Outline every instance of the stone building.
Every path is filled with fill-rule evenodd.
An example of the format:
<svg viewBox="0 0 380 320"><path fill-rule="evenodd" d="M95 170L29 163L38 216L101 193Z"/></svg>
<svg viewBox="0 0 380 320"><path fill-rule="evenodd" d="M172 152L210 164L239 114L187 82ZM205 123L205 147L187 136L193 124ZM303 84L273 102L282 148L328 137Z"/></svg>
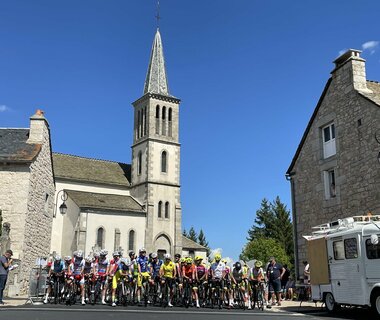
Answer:
<svg viewBox="0 0 380 320"><path fill-rule="evenodd" d="M363 215L369 212L373 214L380 214L380 83L366 79L365 60L360 57L361 50L349 50L334 61L335 67L329 78L308 124L294 157L286 174L291 183L296 263L298 270L302 270L302 261L307 259L306 243L302 236L310 234L314 226L341 218L357 215Z"/></svg>
<svg viewBox="0 0 380 320"><path fill-rule="evenodd" d="M167 79L161 36L158 28L154 39L142 97L133 103L134 113L134 122L131 164L87 158L64 154L54 153L53 156L56 185L56 212L64 201L68 212L64 215L57 214L53 224L51 250L64 255L71 255L74 250L82 250L87 254L104 248L110 252L121 249L124 253L144 247L149 252L157 251L160 257L165 253L182 253L182 242L181 221L182 217L180 191L179 99L170 94ZM206 248L187 242L191 247L184 252L206 256Z"/></svg>
<svg viewBox="0 0 380 320"><path fill-rule="evenodd" d="M27 287L31 268L35 266L35 260L39 257L47 257L50 251L53 203L55 188L54 184L49 126L42 111L38 110L30 119L30 128L18 129L0 128L0 209L3 221L10 224L9 236L10 240L10 246L14 254L14 258L20 260L20 267L17 271L19 279L13 282L12 292L25 291Z"/></svg>

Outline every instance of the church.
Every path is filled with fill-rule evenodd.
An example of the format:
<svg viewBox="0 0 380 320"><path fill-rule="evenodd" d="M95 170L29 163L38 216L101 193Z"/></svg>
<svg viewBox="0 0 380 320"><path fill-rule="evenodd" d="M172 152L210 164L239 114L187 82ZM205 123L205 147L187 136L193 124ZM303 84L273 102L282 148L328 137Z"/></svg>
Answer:
<svg viewBox="0 0 380 320"><path fill-rule="evenodd" d="M133 102L134 114L132 157L132 164L107 161L57 153L53 153L53 164L56 187L56 213L52 228L51 251L67 255L76 250L83 250L86 255L104 248L110 251L120 250L124 252L137 251L143 247L149 252L156 252L161 256L166 253L181 253L185 249L184 254L200 254L205 256L205 248L182 236L181 223L180 172L179 112L180 100L169 93L162 42L159 29L157 29L154 39L142 97ZM59 206L67 207L65 215L59 214Z"/></svg>
<svg viewBox="0 0 380 320"><path fill-rule="evenodd" d="M52 146L49 123L40 109L30 119L30 128L0 128L0 215L7 228L7 246L13 249L15 259L19 261L20 266L9 281L9 294L17 294L26 290L29 284L29 276L37 258L57 254L64 256L71 255L77 250L82 250L86 256L105 248L110 254L114 251L121 251L125 257L131 250L137 253L140 248L145 248L147 252L157 252L160 257L167 253L206 257L207 249L182 235L182 215L180 189L179 99L171 95L169 91L160 31L157 29L154 39L142 97L132 103L134 110L132 148L132 159L131 164L52 152ZM0 240L0 250L7 249Z"/></svg>

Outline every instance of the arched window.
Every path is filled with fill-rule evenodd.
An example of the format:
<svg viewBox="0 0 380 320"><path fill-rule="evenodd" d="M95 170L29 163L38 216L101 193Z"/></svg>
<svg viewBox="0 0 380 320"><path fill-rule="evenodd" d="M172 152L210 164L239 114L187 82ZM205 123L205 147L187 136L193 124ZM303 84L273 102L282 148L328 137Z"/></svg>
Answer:
<svg viewBox="0 0 380 320"><path fill-rule="evenodd" d="M165 205L165 218L168 219L169 217L169 202L166 202Z"/></svg>
<svg viewBox="0 0 380 320"><path fill-rule="evenodd" d="M172 137L172 108L169 108L168 113L168 136L171 137Z"/></svg>
<svg viewBox="0 0 380 320"><path fill-rule="evenodd" d="M144 114L143 110L141 110L140 117L141 117L140 120L140 137L144 136L143 135L143 128L144 130L143 126L144 124L143 120Z"/></svg>
<svg viewBox="0 0 380 320"><path fill-rule="evenodd" d="M163 151L161 155L161 172L166 173L167 171L167 152L165 151Z"/></svg>
<svg viewBox="0 0 380 320"><path fill-rule="evenodd" d="M138 160L137 167L138 175L141 175L142 171L142 153L143 152L139 151L138 156Z"/></svg>
<svg viewBox="0 0 380 320"><path fill-rule="evenodd" d="M165 105L162 109L162 120L165 120L166 118L166 109Z"/></svg>
<svg viewBox="0 0 380 320"><path fill-rule="evenodd" d="M140 118L141 120L140 111L138 111L137 118L137 138L140 138L140 129L141 125Z"/></svg>
<svg viewBox="0 0 380 320"><path fill-rule="evenodd" d="M155 129L156 134L159 134L160 132L160 125L159 127L160 122L159 117L160 119L160 107L158 104L156 107L156 118L155 127L156 131Z"/></svg>
<svg viewBox="0 0 380 320"><path fill-rule="evenodd" d="M162 201L159 201L158 206L158 218L161 218L162 216Z"/></svg>
<svg viewBox="0 0 380 320"><path fill-rule="evenodd" d="M128 249L130 251L134 251L135 241L135 232L134 230L130 230L129 234L129 238Z"/></svg>
<svg viewBox="0 0 380 320"><path fill-rule="evenodd" d="M172 121L172 108L169 108L168 113L168 121Z"/></svg>
<svg viewBox="0 0 380 320"><path fill-rule="evenodd" d="M115 231L114 245L114 249L115 251L120 249L120 242L121 234L120 229L116 228Z"/></svg>
<svg viewBox="0 0 380 320"><path fill-rule="evenodd" d="M104 229L105 228L102 227L98 228L97 232L96 245L100 248L104 248Z"/></svg>
<svg viewBox="0 0 380 320"><path fill-rule="evenodd" d="M147 132L147 109L145 106L144 111L144 136L146 136Z"/></svg>

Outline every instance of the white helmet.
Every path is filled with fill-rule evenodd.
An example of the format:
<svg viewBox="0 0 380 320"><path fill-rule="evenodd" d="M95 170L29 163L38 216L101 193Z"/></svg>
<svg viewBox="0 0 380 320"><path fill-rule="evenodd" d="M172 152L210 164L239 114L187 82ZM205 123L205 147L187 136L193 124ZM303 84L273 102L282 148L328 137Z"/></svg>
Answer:
<svg viewBox="0 0 380 320"><path fill-rule="evenodd" d="M169 253L165 253L167 254L164 254L164 258L167 259L171 259L171 255Z"/></svg>
<svg viewBox="0 0 380 320"><path fill-rule="evenodd" d="M77 250L74 254L74 256L79 257L77 258L82 258L83 257L83 253L80 249L78 252Z"/></svg>
<svg viewBox="0 0 380 320"><path fill-rule="evenodd" d="M60 255L56 255L55 257L55 261L60 261L61 260L61 256Z"/></svg>
<svg viewBox="0 0 380 320"><path fill-rule="evenodd" d="M146 249L144 248L140 248L139 251L139 253L146 252Z"/></svg>
<svg viewBox="0 0 380 320"><path fill-rule="evenodd" d="M92 261L92 257L88 256L85 258L85 262L87 263L91 263Z"/></svg>
<svg viewBox="0 0 380 320"><path fill-rule="evenodd" d="M101 256L107 256L108 252L107 250L101 250L99 254Z"/></svg>
<svg viewBox="0 0 380 320"><path fill-rule="evenodd" d="M72 257L70 256L65 256L64 260L67 261L71 261L72 259Z"/></svg>
<svg viewBox="0 0 380 320"><path fill-rule="evenodd" d="M152 253L151 255L152 259L158 258L157 257L157 253Z"/></svg>

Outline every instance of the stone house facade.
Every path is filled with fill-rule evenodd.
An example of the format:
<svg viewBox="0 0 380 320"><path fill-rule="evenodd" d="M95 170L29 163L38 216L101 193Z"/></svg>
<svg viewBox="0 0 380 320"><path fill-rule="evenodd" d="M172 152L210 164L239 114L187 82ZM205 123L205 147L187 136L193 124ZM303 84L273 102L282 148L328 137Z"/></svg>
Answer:
<svg viewBox="0 0 380 320"><path fill-rule="evenodd" d="M301 236L311 234L313 226L343 218L356 215L363 215L369 212L380 215L380 83L366 80L365 60L360 57L361 50L349 50L335 60L335 68L332 72L304 133L295 155L286 174L291 183L292 205L294 229L296 263L298 274L303 270L302 261L307 259L306 240Z"/></svg>
<svg viewBox="0 0 380 320"><path fill-rule="evenodd" d="M10 224L10 246L14 254L14 258L20 261L20 265L17 275L18 279L13 279L13 283L9 290L13 292L20 291L24 294L27 289L31 268L35 266L35 262L38 257L47 257L50 251L49 245L51 239L52 217L55 188L53 174L49 124L39 109L30 119L30 129L16 129L0 128L0 206L3 222Z"/></svg>

